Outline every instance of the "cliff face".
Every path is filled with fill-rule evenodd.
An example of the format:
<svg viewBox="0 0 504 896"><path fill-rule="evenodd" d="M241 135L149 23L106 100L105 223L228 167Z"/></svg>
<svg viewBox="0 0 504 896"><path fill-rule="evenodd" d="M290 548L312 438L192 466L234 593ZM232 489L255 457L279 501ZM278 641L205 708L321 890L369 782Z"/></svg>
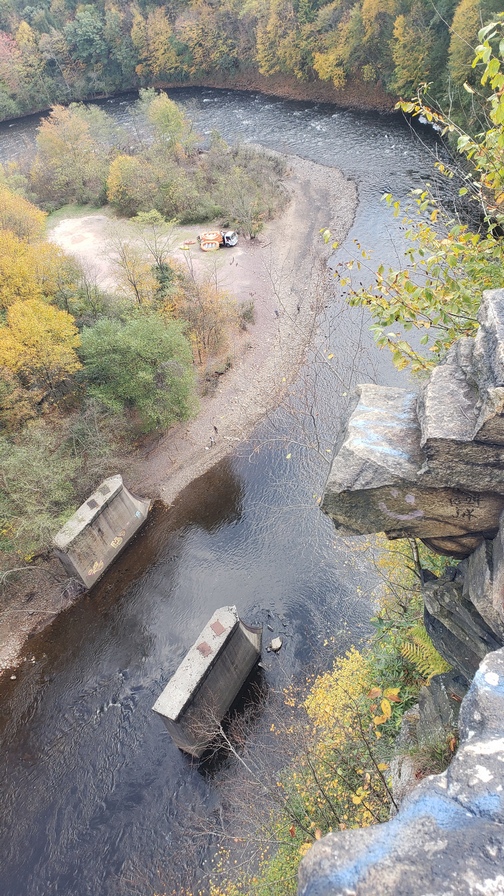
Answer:
<svg viewBox="0 0 504 896"><path fill-rule="evenodd" d="M398 815L388 822L364 829L330 834L312 847L301 864L299 878L299 896L501 896L504 892L504 796L503 779L504 757L504 649L488 655L481 666L462 705L459 723L461 739L458 751L446 773L425 779L402 805Z"/></svg>
<svg viewBox="0 0 504 896"><path fill-rule="evenodd" d="M504 893L504 450L504 290L484 292L477 338L458 341L418 395L402 390L363 385L331 467L322 506L338 526L355 533L384 531L390 538L414 536L440 552L462 560L446 576L424 585L425 624L437 649L455 668L455 678L435 680L421 700L416 729L429 724L443 704L449 716L454 690L472 682L459 714L460 748L446 773L426 779L403 803L395 819L370 829L331 834L311 849L301 866L299 894L303 896L439 896L485 894L497 896Z"/></svg>
<svg viewBox="0 0 504 896"><path fill-rule="evenodd" d="M332 464L321 508L331 516L336 526L355 533L384 531L391 538L414 536L420 538L436 550L458 558L466 557L486 539L495 537L504 505L504 290L485 291L479 315L480 325L476 338L463 338L452 347L445 360L433 373L419 395L405 390L367 385L360 387L360 395Z"/></svg>

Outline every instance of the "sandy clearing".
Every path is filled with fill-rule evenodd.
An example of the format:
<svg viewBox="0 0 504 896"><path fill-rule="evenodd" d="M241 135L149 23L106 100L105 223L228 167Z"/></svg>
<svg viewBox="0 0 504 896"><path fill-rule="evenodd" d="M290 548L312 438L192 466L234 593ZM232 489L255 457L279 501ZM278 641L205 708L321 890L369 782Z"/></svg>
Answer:
<svg viewBox="0 0 504 896"><path fill-rule="evenodd" d="M256 322L243 334L235 335L228 350L232 365L213 394L202 398L199 415L188 424L177 425L154 445L150 444L134 457L128 484L139 493L171 503L184 486L208 469L249 435L260 418L278 403L282 393L294 378L312 334L317 312L315 291L319 284L321 264L330 252L321 239L320 230L329 226L335 239L342 240L351 226L356 206L356 187L337 171L297 157L288 157L289 175L286 182L292 199L281 217L266 227L258 240L241 240L236 248L203 254L195 241L202 226L177 228L172 257L192 266L197 276L212 275L220 287L240 302L254 300ZM114 287L114 274L106 244L110 231L119 226L109 214L93 214L61 220L51 232L50 238L95 273L100 286ZM215 426L218 430L215 446L210 443L215 435Z"/></svg>
<svg viewBox="0 0 504 896"><path fill-rule="evenodd" d="M137 493L171 504L186 485L198 477L250 435L257 422L280 401L283 392L294 379L315 331L317 315L317 298L321 269L328 276L325 263L330 251L320 238L320 230L329 226L335 239L341 242L351 227L357 202L357 188L334 169L295 157L288 157L290 172L287 183L292 199L282 216L266 228L257 241L241 240L237 248L205 255L194 243L189 252L175 247L173 255L188 259L197 272L213 273L220 285L239 301L255 300L256 322L228 346L233 367L220 379L216 392L202 398L199 415L187 424L179 424L158 440L145 445L133 457L126 483ZM4 602L0 608L0 671L11 670L26 658L28 639L51 622L57 614L68 607L75 598L65 593L59 565L55 560L37 582L30 578L31 591ZM113 288L115 275L104 250L110 226L118 227L111 215L102 212L64 219L52 229L49 238L79 259L101 287ZM176 243L194 239L201 228L183 228ZM211 436L217 444L210 446Z"/></svg>

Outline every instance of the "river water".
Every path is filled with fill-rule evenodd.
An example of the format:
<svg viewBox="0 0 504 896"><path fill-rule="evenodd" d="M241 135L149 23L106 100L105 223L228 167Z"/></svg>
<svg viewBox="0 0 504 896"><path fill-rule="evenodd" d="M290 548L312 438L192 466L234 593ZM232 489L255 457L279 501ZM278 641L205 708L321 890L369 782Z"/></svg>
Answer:
<svg viewBox="0 0 504 896"><path fill-rule="evenodd" d="M404 383L372 344L363 313L345 306L334 285L334 293L325 297L317 341L288 397L235 452L186 489L171 509L156 507L141 534L97 587L30 644L26 662L15 681L4 683L0 715L2 803L0 854L0 893L5 896L121 896L180 891L187 865L195 867L212 853L212 837L195 834L194 820L226 814L220 778L233 764L204 771L175 748L151 705L216 607L234 603L245 621L264 624L265 641L278 634L285 643L279 655L264 653L264 683L273 693L323 660L323 643L330 635L338 652L367 635L377 579L363 541L340 538L318 507L332 447L352 391L357 382ZM435 141L428 131L416 136L402 119L230 91L180 90L171 93L187 110L202 136L217 128L226 139L248 141L340 169L358 185L359 203L352 230L338 257L348 257L355 238L381 260L395 261L404 247L401 225L379 201L383 192L392 191L399 200L433 175ZM25 155L32 143L37 118L0 125L0 161ZM123 96L102 104L128 127L132 98Z"/></svg>

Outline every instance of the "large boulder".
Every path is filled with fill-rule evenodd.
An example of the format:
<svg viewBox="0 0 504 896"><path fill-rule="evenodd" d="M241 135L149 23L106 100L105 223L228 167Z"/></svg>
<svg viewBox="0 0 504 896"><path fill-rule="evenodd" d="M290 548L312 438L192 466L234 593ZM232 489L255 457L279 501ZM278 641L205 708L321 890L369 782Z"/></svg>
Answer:
<svg viewBox="0 0 504 896"><path fill-rule="evenodd" d="M369 385L359 386L359 397L335 453L323 496L322 509L331 516L336 526L355 534L383 531L391 538L410 536L419 537L435 550L459 558L466 557L486 539L494 538L504 503L504 289L484 292L479 315L480 326L475 338L463 338L453 345L444 361L434 370L418 395L406 390Z"/></svg>
<svg viewBox="0 0 504 896"><path fill-rule="evenodd" d="M355 534L384 531L391 538L410 536L428 539L442 538L459 539L473 537L468 548L464 546L458 555L465 556L484 535L495 535L504 505L504 494L470 491L452 487L430 487L424 485L418 475L425 461L421 446L421 432L417 414L417 395L406 390L367 384L359 387L359 400L349 419L342 444L333 460L323 497L322 508L333 520L335 525Z"/></svg>

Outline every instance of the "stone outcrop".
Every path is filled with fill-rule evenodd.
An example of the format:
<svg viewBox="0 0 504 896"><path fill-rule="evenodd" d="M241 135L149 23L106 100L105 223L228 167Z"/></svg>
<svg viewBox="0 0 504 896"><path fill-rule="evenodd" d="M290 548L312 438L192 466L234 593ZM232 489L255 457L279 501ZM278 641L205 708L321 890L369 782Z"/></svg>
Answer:
<svg viewBox="0 0 504 896"><path fill-rule="evenodd" d="M338 526L355 535L383 531L389 538L417 537L436 550L463 561L442 578L424 585L425 625L437 649L469 683L485 655L504 645L504 426L504 290L485 291L479 315L480 327L475 338L463 338L453 345L444 362L435 369L418 394L404 389L366 385L359 387L358 398L336 449L322 502L322 508Z"/></svg>
<svg viewBox="0 0 504 896"><path fill-rule="evenodd" d="M479 315L480 328L475 339L459 339L419 393L364 385L334 457L322 504L337 526L357 534L383 530L391 538L415 536L437 550L462 560L442 577L423 584L425 626L438 650L455 668L451 674L436 677L421 693L418 705L405 715L402 733L403 751L392 764L392 786L400 812L388 822L367 829L330 834L314 845L300 866L299 896L501 896L504 892L504 590L504 290L486 291ZM456 724L458 701L471 680L470 688L462 703L459 721L460 747L447 771L416 784L416 766L407 746L446 736L447 729Z"/></svg>
<svg viewBox="0 0 504 896"><path fill-rule="evenodd" d="M504 289L485 292L479 316L480 326L475 339L463 338L453 346L444 362L435 369L419 395L406 390L368 385L360 387L358 401L333 461L321 508L331 516L337 526L354 533L385 532L391 539L411 535L420 538L436 550L460 558L467 556L485 539L495 537L504 505Z"/></svg>
<svg viewBox="0 0 504 896"><path fill-rule="evenodd" d="M504 649L486 656L461 707L459 722L460 747L447 771L424 780L403 803L397 815L388 822L364 829L333 833L315 843L301 863L299 874L299 896L435 896L502 896L504 892L504 724Z"/></svg>
<svg viewBox="0 0 504 896"><path fill-rule="evenodd" d="M496 534L500 515L504 508L504 494L437 485L425 484L420 474L426 460L421 445L421 431L417 413L417 394L400 389L363 384L359 389L359 401L348 423L344 441L332 464L321 508L331 516L337 525L354 534L384 531L391 539L410 536L433 540L440 537L455 540L475 536L474 547L486 535ZM463 555L467 552L464 541ZM460 554L458 549L450 553Z"/></svg>
<svg viewBox="0 0 504 896"><path fill-rule="evenodd" d="M432 773L433 757L440 745L443 750L457 731L461 702L467 691L467 684L459 673L452 671L434 676L428 686L421 687L418 702L405 713L402 720L400 732L396 740L395 756L390 764L390 783L394 801L391 806L391 815L396 815L396 807L401 805L404 800L419 785L419 780Z"/></svg>

